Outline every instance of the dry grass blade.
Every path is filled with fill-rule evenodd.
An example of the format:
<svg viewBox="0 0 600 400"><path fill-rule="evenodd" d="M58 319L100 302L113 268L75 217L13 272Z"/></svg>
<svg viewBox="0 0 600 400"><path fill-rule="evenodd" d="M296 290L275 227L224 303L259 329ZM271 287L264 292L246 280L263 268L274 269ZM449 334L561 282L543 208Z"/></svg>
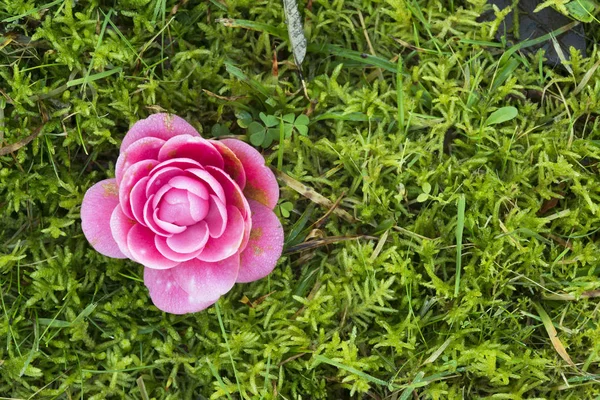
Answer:
<svg viewBox="0 0 600 400"><path fill-rule="evenodd" d="M600 290L592 290L590 291L583 292L580 296L576 296L571 294L544 294L544 300L572 301L581 300L579 299L595 298L600 297Z"/></svg>
<svg viewBox="0 0 600 400"><path fill-rule="evenodd" d="M202 91L208 95L208 96L216 98L220 100L229 101L236 101L243 98L245 98L248 96L224 96L216 94L206 89L202 89Z"/></svg>
<svg viewBox="0 0 600 400"><path fill-rule="evenodd" d="M309 227L312 228L319 228L326 222L328 218L338 207L341 201L345 195L345 191L344 193L338 197L338 198L329 210L320 218L314 223Z"/></svg>
<svg viewBox="0 0 600 400"><path fill-rule="evenodd" d="M555 349L562 359L575 368L575 365L571 359L564 346L558 337L557 332L549 316L541 305L535 302L533 303L539 315L548 334L552 344Z"/></svg>
<svg viewBox="0 0 600 400"><path fill-rule="evenodd" d="M35 139L40 133L44 125L38 127L34 132L25 138L15 143L6 146L0 147L0 157L14 152L25 146Z"/></svg>
<svg viewBox="0 0 600 400"><path fill-rule="evenodd" d="M338 208L334 208L335 203L334 203L311 188L296 180L283 172L273 169L274 173L284 184L315 203L333 210L333 213L351 223L359 222L347 212Z"/></svg>
<svg viewBox="0 0 600 400"><path fill-rule="evenodd" d="M431 355L423 364L423 365L428 364L435 362L444 351L449 345L452 341L453 339L454 338L450 337L433 353Z"/></svg>
<svg viewBox="0 0 600 400"><path fill-rule="evenodd" d="M140 394L142 399L144 400L148 400L149 398L145 385L142 375L136 381L137 384L140 390Z"/></svg>
<svg viewBox="0 0 600 400"><path fill-rule="evenodd" d="M330 244L346 241L360 239L367 239L374 240L379 239L373 236L363 235L353 235L351 236L339 236L329 237L321 239L313 240L296 245L289 248L284 251L284 254L290 254L294 253L313 249L324 246Z"/></svg>
<svg viewBox="0 0 600 400"><path fill-rule="evenodd" d="M573 96L578 94L587 86L589 81L597 69L600 65L600 60L598 60L592 67L590 70L588 70L582 79L573 92Z"/></svg>

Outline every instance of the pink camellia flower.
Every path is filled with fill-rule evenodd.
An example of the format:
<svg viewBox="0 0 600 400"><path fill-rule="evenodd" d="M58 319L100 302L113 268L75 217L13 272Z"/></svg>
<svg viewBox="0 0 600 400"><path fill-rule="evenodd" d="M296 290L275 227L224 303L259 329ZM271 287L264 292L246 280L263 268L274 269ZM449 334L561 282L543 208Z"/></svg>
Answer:
<svg viewBox="0 0 600 400"><path fill-rule="evenodd" d="M115 178L98 182L85 193L81 209L82 229L88 241L101 254L116 258L128 258L144 265L144 280L154 304L162 310L176 315L199 311L213 304L237 282L250 282L264 277L272 271L281 254L283 246L283 229L273 210L278 201L279 189L275 178L259 152L242 141L231 139L217 141L203 139L195 129L180 117L167 114L155 114L134 124L123 140L116 165Z"/></svg>

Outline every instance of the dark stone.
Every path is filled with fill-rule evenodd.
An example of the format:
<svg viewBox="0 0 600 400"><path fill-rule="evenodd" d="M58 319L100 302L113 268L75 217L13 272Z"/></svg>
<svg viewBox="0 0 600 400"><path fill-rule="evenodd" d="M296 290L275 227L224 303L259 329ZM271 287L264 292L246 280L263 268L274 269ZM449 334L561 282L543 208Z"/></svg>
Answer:
<svg viewBox="0 0 600 400"><path fill-rule="evenodd" d="M496 40L500 41L504 35L508 42L516 43L540 37L566 25L573 21L550 7L545 8L534 14L534 10L541 2L534 0L518 0L518 9L519 32L518 39L513 35L514 19L514 10L505 18L496 35ZM582 55L586 57L586 44L583 25L579 24L572 29L556 37L557 41L562 49L566 59L570 59L570 47L578 49ZM536 53L540 48L545 50L546 64L557 66L562 63L550 39L537 45L524 48L523 52ZM501 10L511 5L513 1L507 0L488 0L488 4L494 4ZM482 15L480 21L492 21L495 17L492 9Z"/></svg>

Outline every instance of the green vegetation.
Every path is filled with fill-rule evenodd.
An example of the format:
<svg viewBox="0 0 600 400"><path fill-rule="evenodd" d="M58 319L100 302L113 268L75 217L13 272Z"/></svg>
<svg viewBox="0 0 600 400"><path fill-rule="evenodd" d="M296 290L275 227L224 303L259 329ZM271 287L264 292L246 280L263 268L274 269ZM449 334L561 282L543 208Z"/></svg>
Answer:
<svg viewBox="0 0 600 400"><path fill-rule="evenodd" d="M585 24L589 57L572 50L567 68L545 66L542 53L525 53L532 40L511 48L493 38L504 14L487 23L476 22L486 6L483 0L441 2L424 0L317 0L299 3L309 47L303 67L304 89L288 45L280 1L210 0L49 1L11 0L0 5L0 397L31 399L344 399L403 399L524 398L591 399L600 397L599 260L600 192L598 164L600 160L598 24ZM250 139L238 120L249 115L254 123L273 115L280 135L261 151L283 179L279 210L285 230L287 251L274 273L262 281L238 286L207 311L187 316L165 315L151 305L138 264L99 256L87 243L80 229L79 210L84 193L93 183L113 175L119 143L132 122L163 109L184 117L207 137L229 135Z"/></svg>

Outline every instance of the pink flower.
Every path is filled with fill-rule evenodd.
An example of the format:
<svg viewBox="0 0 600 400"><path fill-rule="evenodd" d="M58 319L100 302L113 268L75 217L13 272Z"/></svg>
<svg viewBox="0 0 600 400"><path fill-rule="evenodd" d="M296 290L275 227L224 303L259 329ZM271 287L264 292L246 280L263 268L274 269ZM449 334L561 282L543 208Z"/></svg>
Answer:
<svg viewBox="0 0 600 400"><path fill-rule="evenodd" d="M267 276L273 269L282 252L283 242L283 229L273 210L279 198L279 188L273 174L258 151L242 141L231 139L217 141L203 139L191 125L179 117L167 114L155 114L134 124L123 140L116 166L116 178L98 182L85 193L81 209L82 229L90 244L101 254L116 258L128 258L144 265L144 280L154 304L162 310L176 315L199 311L213 304L237 282L250 282Z"/></svg>

